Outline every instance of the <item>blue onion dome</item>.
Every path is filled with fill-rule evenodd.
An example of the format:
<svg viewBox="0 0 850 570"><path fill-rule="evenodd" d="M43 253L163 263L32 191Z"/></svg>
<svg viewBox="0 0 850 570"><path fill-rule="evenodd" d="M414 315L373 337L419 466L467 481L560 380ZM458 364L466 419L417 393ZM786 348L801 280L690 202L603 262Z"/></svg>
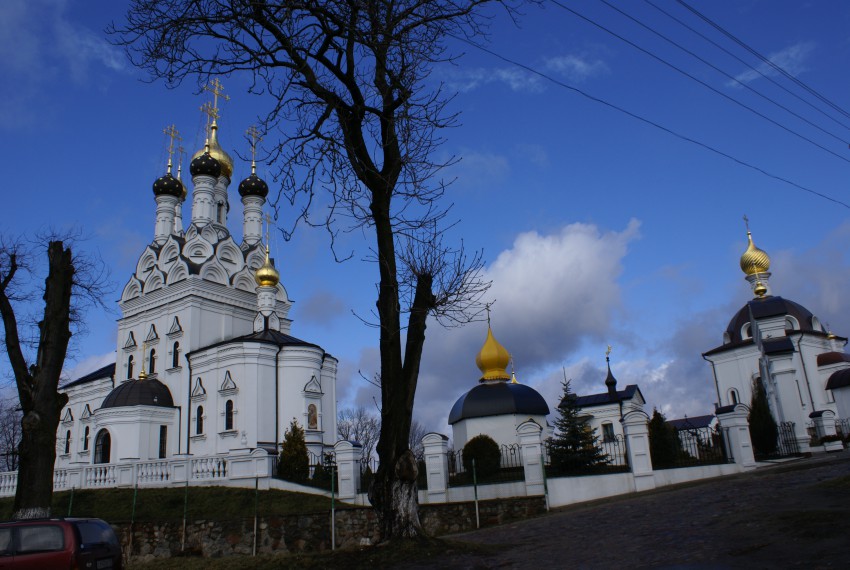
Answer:
<svg viewBox="0 0 850 570"><path fill-rule="evenodd" d="M238 188L239 196L260 196L264 198L268 195L269 189L267 183L254 173L253 173L241 182Z"/></svg>
<svg viewBox="0 0 850 570"><path fill-rule="evenodd" d="M184 195L185 190L181 181L173 177L170 172L160 177L153 183L153 192L155 196L162 196L162 195L178 197L179 198Z"/></svg>
<svg viewBox="0 0 850 570"><path fill-rule="evenodd" d="M190 172L192 176L207 175L217 178L221 175L222 169L220 162L208 152L205 152L197 156L190 162Z"/></svg>

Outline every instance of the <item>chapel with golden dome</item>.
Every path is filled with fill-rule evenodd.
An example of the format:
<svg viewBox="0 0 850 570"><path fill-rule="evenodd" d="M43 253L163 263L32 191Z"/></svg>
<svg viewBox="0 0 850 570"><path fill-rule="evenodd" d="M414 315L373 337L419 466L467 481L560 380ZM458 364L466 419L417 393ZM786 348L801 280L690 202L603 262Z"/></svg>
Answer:
<svg viewBox="0 0 850 570"><path fill-rule="evenodd" d="M834 425L824 418L850 417L850 402L844 412L838 409L835 393L830 383L835 374L850 367L850 357L843 351L848 339L835 335L809 310L798 303L773 294L770 285L771 259L767 253L755 245L752 233L747 227L747 247L740 258L740 268L752 291L752 298L734 314L723 334L723 344L702 354L710 364L719 408L739 404L750 405L754 388L757 384L763 386L775 421L786 426L784 430L802 452L808 451L812 437L811 430L814 423Z"/></svg>

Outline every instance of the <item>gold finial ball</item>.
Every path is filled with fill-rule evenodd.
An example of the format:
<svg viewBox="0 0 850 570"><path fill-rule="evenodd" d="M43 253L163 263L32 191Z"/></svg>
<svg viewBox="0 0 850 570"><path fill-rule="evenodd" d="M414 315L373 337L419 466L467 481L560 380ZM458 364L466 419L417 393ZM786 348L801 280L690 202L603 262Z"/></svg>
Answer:
<svg viewBox="0 0 850 570"><path fill-rule="evenodd" d="M767 287L760 281L758 281L754 289L754 293L758 298L764 297L767 292Z"/></svg>
<svg viewBox="0 0 850 570"><path fill-rule="evenodd" d="M747 275L751 275L768 272L770 266L770 259L767 253L755 246L752 239L752 235L748 232L748 246L746 250L742 255L740 259L740 266L743 272Z"/></svg>
<svg viewBox="0 0 850 570"><path fill-rule="evenodd" d="M265 263L255 272L255 280L260 287L276 287L278 284L280 279L280 275L267 256Z"/></svg>

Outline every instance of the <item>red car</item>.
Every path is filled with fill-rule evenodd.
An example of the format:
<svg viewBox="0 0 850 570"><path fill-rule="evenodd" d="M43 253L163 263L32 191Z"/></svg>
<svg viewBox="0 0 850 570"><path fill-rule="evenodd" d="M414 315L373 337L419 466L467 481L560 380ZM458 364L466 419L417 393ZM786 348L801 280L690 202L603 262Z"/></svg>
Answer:
<svg viewBox="0 0 850 570"><path fill-rule="evenodd" d="M0 569L65 570L123 570L121 547L111 525L102 520L90 518L52 518L14 521L0 523Z"/></svg>

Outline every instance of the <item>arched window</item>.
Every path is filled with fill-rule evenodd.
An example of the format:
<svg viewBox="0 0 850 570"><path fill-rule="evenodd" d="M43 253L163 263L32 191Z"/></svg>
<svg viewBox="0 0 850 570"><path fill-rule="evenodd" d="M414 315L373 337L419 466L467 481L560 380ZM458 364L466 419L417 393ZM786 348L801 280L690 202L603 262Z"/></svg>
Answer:
<svg viewBox="0 0 850 570"><path fill-rule="evenodd" d="M90 428L87 426L85 428L84 435L83 450L88 452L89 446Z"/></svg>
<svg viewBox="0 0 850 570"><path fill-rule="evenodd" d="M172 352L172 368L177 368L179 365L179 359L180 347L179 342L174 342Z"/></svg>
<svg viewBox="0 0 850 570"><path fill-rule="evenodd" d="M69 454L70 452L71 433L69 429L66 433L64 449L64 454Z"/></svg>
<svg viewBox="0 0 850 570"><path fill-rule="evenodd" d="M744 340L748 339L752 337L752 330L751 323L747 322L742 328L742 333L741 335Z"/></svg>
<svg viewBox="0 0 850 570"><path fill-rule="evenodd" d="M800 328L797 319L791 316L786 316L785 321L785 330L797 330Z"/></svg>
<svg viewBox="0 0 850 570"><path fill-rule="evenodd" d="M156 358L156 353L155 349L151 349L150 351L149 360L149 372L150 374L154 374L156 370L155 368Z"/></svg>
<svg viewBox="0 0 850 570"><path fill-rule="evenodd" d="M224 205L222 202L218 202L217 207L217 217L218 223L224 224Z"/></svg>
<svg viewBox="0 0 850 570"><path fill-rule="evenodd" d="M196 412L196 435L203 434L204 425L203 424L203 413L204 411L203 406L198 406Z"/></svg>
<svg viewBox="0 0 850 570"><path fill-rule="evenodd" d="M109 463L110 461L111 438L109 433L106 429L102 429L97 434L95 442L95 447L94 464L100 464Z"/></svg>
<svg viewBox="0 0 850 570"><path fill-rule="evenodd" d="M739 402L739 398L738 393L736 389L731 389L729 393L730 395L730 400L732 405L738 404Z"/></svg>
<svg viewBox="0 0 850 570"><path fill-rule="evenodd" d="M234 425L233 418L234 411L233 410L233 400L227 400L225 407L225 431L232 430Z"/></svg>
<svg viewBox="0 0 850 570"><path fill-rule="evenodd" d="M133 371L134 359L133 355L128 356L127 367L127 379L132 379L133 377Z"/></svg>

